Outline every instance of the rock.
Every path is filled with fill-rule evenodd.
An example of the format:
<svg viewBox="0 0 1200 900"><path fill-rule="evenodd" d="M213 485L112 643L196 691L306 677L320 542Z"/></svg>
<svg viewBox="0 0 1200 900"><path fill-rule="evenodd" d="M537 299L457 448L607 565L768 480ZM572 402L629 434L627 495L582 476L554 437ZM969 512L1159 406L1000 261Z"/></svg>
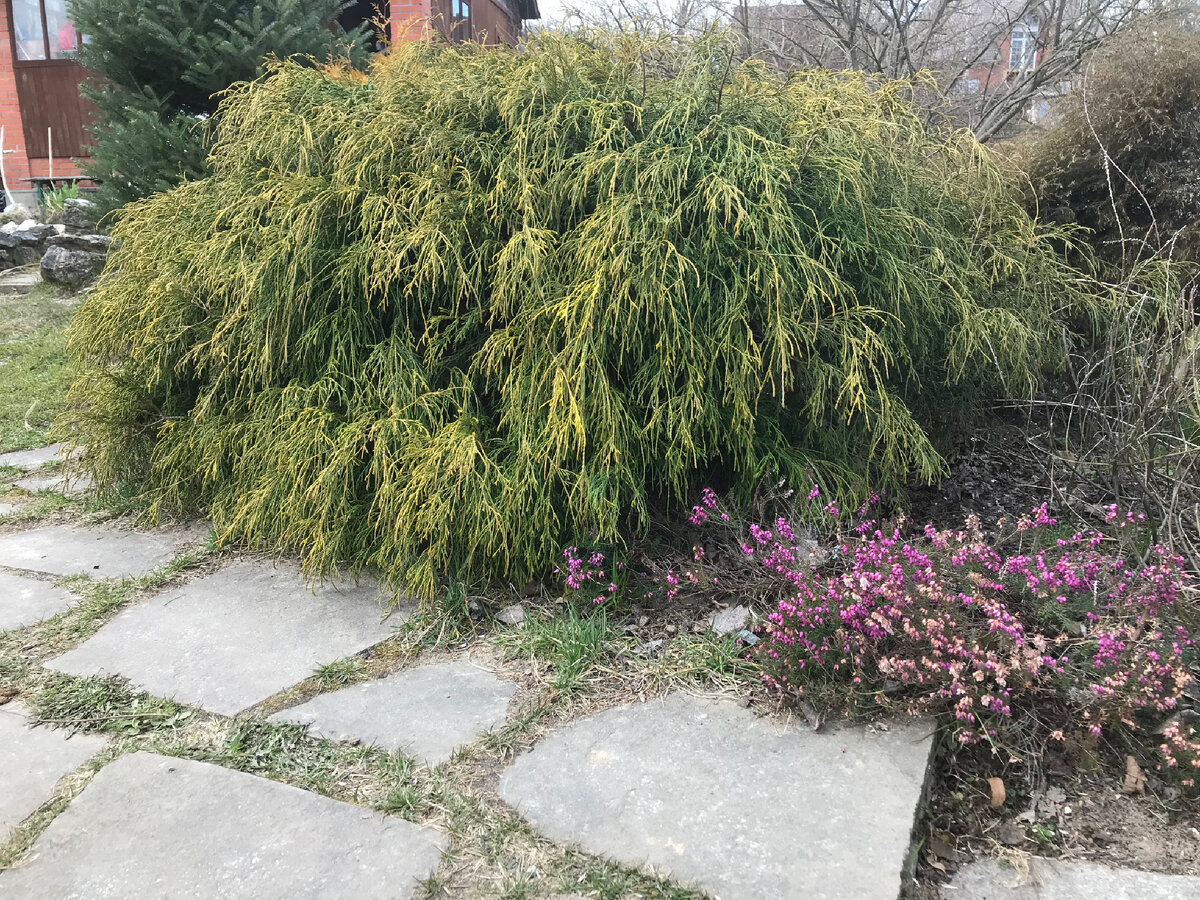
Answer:
<svg viewBox="0 0 1200 900"><path fill-rule="evenodd" d="M35 226L38 225L37 221L31 218L27 218L18 225L18 230L26 230Z"/></svg>
<svg viewBox="0 0 1200 900"><path fill-rule="evenodd" d="M25 266L38 261L41 255L36 246L22 244L8 252L9 265L13 267Z"/></svg>
<svg viewBox="0 0 1200 900"><path fill-rule="evenodd" d="M6 208L0 216L0 221L15 224L29 219L30 215L29 211L18 203Z"/></svg>
<svg viewBox="0 0 1200 900"><path fill-rule="evenodd" d="M66 900L72 898L138 898L144 900L175 898L288 898L294 900L325 898L411 898L438 866L448 839L435 830L254 775L203 762L136 751L107 764L38 838L25 862L0 872L0 896L25 900Z"/></svg>
<svg viewBox="0 0 1200 900"><path fill-rule="evenodd" d="M29 227L22 227L13 233L23 244L36 247L40 252L44 249L49 239L59 234L53 225L35 224Z"/></svg>
<svg viewBox="0 0 1200 900"><path fill-rule="evenodd" d="M751 613L747 607L741 605L714 613L707 619L711 628L715 633L722 636L742 631L749 622Z"/></svg>
<svg viewBox="0 0 1200 900"><path fill-rule="evenodd" d="M355 740L365 745L378 745L390 751L398 749L432 766L450 759L456 748L473 743L483 734L505 722L508 704L517 687L465 659L417 666L386 677L321 694L304 703L271 716L271 721L307 724L311 734L335 740Z"/></svg>
<svg viewBox="0 0 1200 900"><path fill-rule="evenodd" d="M12 451L0 455L0 465L16 467L25 470L35 469L48 462L63 458L67 448L67 443L58 443L30 450Z"/></svg>
<svg viewBox="0 0 1200 900"><path fill-rule="evenodd" d="M47 581L42 581L22 576L0 573L0 632L40 622L68 608L77 601L71 594Z"/></svg>
<svg viewBox="0 0 1200 900"><path fill-rule="evenodd" d="M178 536L170 533L150 534L101 528L74 528L62 526L54 526L0 536L0 565L63 576L85 574L97 577L126 577L142 574L164 565L179 552L181 542Z"/></svg>
<svg viewBox="0 0 1200 900"><path fill-rule="evenodd" d="M413 604L395 611L389 621L383 621L378 582L365 577L358 583L325 582L314 586L306 582L297 563L250 558L240 559L214 573L125 607L84 644L46 663L48 668L84 677L103 673L124 676L141 689L223 715L234 715L302 681L323 663L353 655L390 637L394 627L413 613Z"/></svg>
<svg viewBox="0 0 1200 900"><path fill-rule="evenodd" d="M945 894L960 900L1081 900L1085 898L1103 898L1107 900L1183 900L1200 897L1200 878L1115 869L1094 863L1029 857L1027 869L1018 870L994 860L982 860L970 863L959 870L950 884L953 892Z"/></svg>
<svg viewBox="0 0 1200 900"><path fill-rule="evenodd" d="M0 844L7 838L9 830L35 811L49 798L58 780L71 772L103 748L105 741L101 738L89 735L68 736L67 732L29 726L26 713L18 703L0 708ZM0 870L0 896L21 896L8 893L5 878Z"/></svg>
<svg viewBox="0 0 1200 900"><path fill-rule="evenodd" d="M15 229L11 231L0 232L0 249L9 251L18 247L21 245L21 240L17 237Z"/></svg>
<svg viewBox="0 0 1200 900"><path fill-rule="evenodd" d="M61 216L62 220L68 231L94 231L96 222L98 218L98 209L92 201L82 198L68 198L64 203Z"/></svg>
<svg viewBox="0 0 1200 900"><path fill-rule="evenodd" d="M9 221L11 222L5 222L0 228L0 233L9 234L17 230L17 223Z"/></svg>
<svg viewBox="0 0 1200 900"><path fill-rule="evenodd" d="M107 254L74 250L50 245L41 259L41 275L44 280L77 289L81 288L93 282L104 268Z"/></svg>
<svg viewBox="0 0 1200 900"><path fill-rule="evenodd" d="M525 620L525 613L522 604L513 604L501 610L495 617L497 621L507 625L519 625Z"/></svg>
<svg viewBox="0 0 1200 900"><path fill-rule="evenodd" d="M76 233L68 231L64 233L49 236L46 242L47 247L57 247L84 252L98 253L103 254L107 253L113 239L106 235L91 233Z"/></svg>
<svg viewBox="0 0 1200 900"><path fill-rule="evenodd" d="M646 865L724 900L819 897L828 900L894 900L900 892L912 832L927 774L933 730L927 721L894 722L889 732L850 727L824 734L762 718L730 701L712 701L674 692L661 700L611 708L557 727L503 771L499 795L545 835L632 866Z"/></svg>

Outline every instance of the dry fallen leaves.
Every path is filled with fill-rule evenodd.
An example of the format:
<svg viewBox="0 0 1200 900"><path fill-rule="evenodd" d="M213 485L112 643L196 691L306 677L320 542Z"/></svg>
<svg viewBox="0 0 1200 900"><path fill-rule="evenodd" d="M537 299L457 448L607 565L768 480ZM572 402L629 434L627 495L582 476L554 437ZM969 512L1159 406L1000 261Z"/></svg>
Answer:
<svg viewBox="0 0 1200 900"><path fill-rule="evenodd" d="M1126 756L1126 773L1122 787L1122 791L1127 794L1143 794L1146 786L1146 778L1136 760L1130 755Z"/></svg>
<svg viewBox="0 0 1200 900"><path fill-rule="evenodd" d="M991 793L991 807L995 809L1001 807L1004 803L1006 799L1006 791L1004 783L1002 779L998 777L990 777L986 779Z"/></svg>

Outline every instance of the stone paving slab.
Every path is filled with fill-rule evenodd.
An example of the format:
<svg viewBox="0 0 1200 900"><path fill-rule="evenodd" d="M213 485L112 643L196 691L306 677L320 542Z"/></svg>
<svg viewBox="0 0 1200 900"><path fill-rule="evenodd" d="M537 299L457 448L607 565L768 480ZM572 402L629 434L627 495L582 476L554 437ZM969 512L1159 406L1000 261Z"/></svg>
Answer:
<svg viewBox="0 0 1200 900"><path fill-rule="evenodd" d="M59 575L87 574L96 577L127 577L151 571L170 561L178 552L185 538L184 534L167 531L154 533L127 531L104 528L77 528L65 526L51 526L0 536L0 565Z"/></svg>
<svg viewBox="0 0 1200 900"><path fill-rule="evenodd" d="M63 459L67 447L66 443L57 443L49 446L27 450L7 452L0 455L0 466L11 466L26 470L35 469L48 462Z"/></svg>
<svg viewBox="0 0 1200 900"><path fill-rule="evenodd" d="M180 898L245 898L249 900L289 900L337 898L407 898L437 868L446 839L433 830L286 785L211 764L138 752L109 763L36 840L27 863L0 873L0 896L36 900L94 900L101 897L173 900Z"/></svg>
<svg viewBox="0 0 1200 900"><path fill-rule="evenodd" d="M14 481L15 486L34 493L45 490L49 490L69 496L77 496L87 493L92 487L93 483L90 476L80 474L66 475L60 472L54 472L46 474L32 474Z"/></svg>
<svg viewBox="0 0 1200 900"><path fill-rule="evenodd" d="M847 729L825 734L764 719L730 701L714 701L677 693L655 701L610 709L562 726L513 763L501 776L500 795L545 835L634 866L646 863L726 900L761 900L765 898L823 898L827 900L896 900L928 767L932 725L918 721L892 725L889 731Z"/></svg>
<svg viewBox="0 0 1200 900"><path fill-rule="evenodd" d="M0 572L0 632L40 622L68 608L77 601L69 592L44 581Z"/></svg>
<svg viewBox="0 0 1200 900"><path fill-rule="evenodd" d="M395 627L411 615L412 607L401 607L385 623L379 601L379 586L367 578L356 585L321 584L315 591L303 578L297 563L242 558L213 574L126 607L84 644L46 664L49 668L75 675L119 674L151 693L226 715L235 714L309 677L318 666L360 651L389 637Z"/></svg>
<svg viewBox="0 0 1200 900"><path fill-rule="evenodd" d="M959 870L950 885L957 900L1094 900L1197 900L1200 896L1200 877L1180 876L1112 868L1091 862L1030 857L1028 871L1020 872L995 860L982 860L968 864Z"/></svg>
<svg viewBox="0 0 1200 900"><path fill-rule="evenodd" d="M384 678L354 685L321 695L271 717L272 721L296 722L308 725L311 734L332 739L355 739L391 750L401 750L432 766L448 760L457 747L474 742L481 735L505 721L508 702L517 687L464 659L446 663L423 665Z"/></svg>
<svg viewBox="0 0 1200 900"><path fill-rule="evenodd" d="M66 731L29 726L26 711L14 702L0 707L0 844L7 838L9 831L38 809L40 805L49 799L58 780L73 771L103 748L105 739L91 735L69 735ZM0 896L6 896L3 883L0 879Z"/></svg>

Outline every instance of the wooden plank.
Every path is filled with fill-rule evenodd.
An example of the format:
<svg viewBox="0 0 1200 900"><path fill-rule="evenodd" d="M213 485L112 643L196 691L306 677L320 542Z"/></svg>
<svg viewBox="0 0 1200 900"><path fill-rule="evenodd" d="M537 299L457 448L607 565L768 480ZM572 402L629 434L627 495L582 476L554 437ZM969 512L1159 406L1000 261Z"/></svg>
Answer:
<svg viewBox="0 0 1200 900"><path fill-rule="evenodd" d="M90 139L84 128L91 121L92 107L79 95L79 85L86 78L84 69L74 60L48 60L33 62L21 62L14 65L14 69L25 137L27 155L31 158L45 158L49 151L47 128L53 129L53 145L56 158L81 157Z"/></svg>

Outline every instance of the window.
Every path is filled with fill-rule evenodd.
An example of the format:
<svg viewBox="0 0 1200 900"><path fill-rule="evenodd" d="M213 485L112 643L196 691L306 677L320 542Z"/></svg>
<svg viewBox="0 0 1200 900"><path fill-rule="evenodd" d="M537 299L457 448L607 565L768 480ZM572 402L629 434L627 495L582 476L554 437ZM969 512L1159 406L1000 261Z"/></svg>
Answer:
<svg viewBox="0 0 1200 900"><path fill-rule="evenodd" d="M77 52L78 36L67 10L67 0L43 0L45 7L45 14L49 39L50 59L67 59L74 58Z"/></svg>
<svg viewBox="0 0 1200 900"><path fill-rule="evenodd" d="M1037 42L1039 23L1037 16L1031 14L1022 17L1012 32L1010 43L1009 70L1031 69L1035 67L1037 54Z"/></svg>
<svg viewBox="0 0 1200 900"><path fill-rule="evenodd" d="M12 18L16 61L32 61L74 59L77 53L79 36L67 11L67 0L12 0Z"/></svg>
<svg viewBox="0 0 1200 900"><path fill-rule="evenodd" d="M471 21L471 7L470 0L450 0L450 21L452 37L457 40L470 40L472 36Z"/></svg>

